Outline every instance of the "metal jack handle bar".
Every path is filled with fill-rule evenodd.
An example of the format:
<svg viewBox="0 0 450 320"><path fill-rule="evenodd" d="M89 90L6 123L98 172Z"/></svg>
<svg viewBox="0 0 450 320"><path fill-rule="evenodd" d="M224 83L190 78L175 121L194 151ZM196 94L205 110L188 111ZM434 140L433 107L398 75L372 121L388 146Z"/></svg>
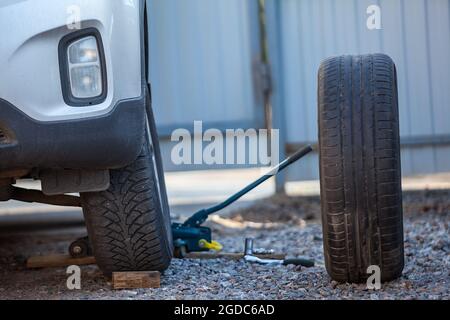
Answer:
<svg viewBox="0 0 450 320"><path fill-rule="evenodd" d="M255 188L267 180L276 175L287 167L299 160L305 156L309 153L313 151L312 146L308 146L302 149L301 149L270 170L269 172L247 186L224 201L212 207L205 209L200 210L197 212L184 222L183 227L197 227L204 223L207 219L209 215L221 210L230 205Z"/></svg>

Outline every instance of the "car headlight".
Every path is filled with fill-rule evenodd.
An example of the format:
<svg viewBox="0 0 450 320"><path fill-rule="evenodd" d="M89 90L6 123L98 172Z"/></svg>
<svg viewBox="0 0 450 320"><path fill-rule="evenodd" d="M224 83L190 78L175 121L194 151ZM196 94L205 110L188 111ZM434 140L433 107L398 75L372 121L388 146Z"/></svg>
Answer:
<svg viewBox="0 0 450 320"><path fill-rule="evenodd" d="M103 102L106 97L106 71L104 63L104 58L103 47L99 32L95 29L85 29L66 36L61 42L60 47L60 57L62 84L64 98L67 104L75 106L81 106L97 104Z"/></svg>

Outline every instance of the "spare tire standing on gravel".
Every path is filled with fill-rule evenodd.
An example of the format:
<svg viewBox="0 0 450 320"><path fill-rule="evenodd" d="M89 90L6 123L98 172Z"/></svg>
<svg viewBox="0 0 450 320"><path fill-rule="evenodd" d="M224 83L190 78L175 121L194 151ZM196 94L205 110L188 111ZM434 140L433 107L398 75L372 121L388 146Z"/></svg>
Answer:
<svg viewBox="0 0 450 320"><path fill-rule="evenodd" d="M121 271L164 271L170 264L173 253L173 243L170 216L157 134L149 99L147 99L147 129L141 152L137 159L125 168L110 171L110 186L108 190L102 192L88 193L81 194L84 214L89 236L96 262L106 276L111 276L112 272Z"/></svg>
<svg viewBox="0 0 450 320"><path fill-rule="evenodd" d="M325 60L320 67L318 79L318 99L320 166L322 217L325 261L327 270L332 279L341 282L363 282L368 278L367 268L372 265L380 266L382 281L389 281L401 276L404 264L402 205L398 106L396 68L391 58L383 54L368 55L335 57Z"/></svg>

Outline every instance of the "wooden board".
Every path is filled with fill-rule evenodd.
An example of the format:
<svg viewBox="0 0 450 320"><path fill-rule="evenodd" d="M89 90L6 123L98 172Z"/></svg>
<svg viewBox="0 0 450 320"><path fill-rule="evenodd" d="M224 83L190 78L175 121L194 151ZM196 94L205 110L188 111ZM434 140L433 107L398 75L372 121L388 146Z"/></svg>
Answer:
<svg viewBox="0 0 450 320"><path fill-rule="evenodd" d="M77 259L73 258L69 255L49 255L47 256L40 256L30 257L27 261L27 265L26 263L27 268L45 268L60 267L64 267L72 265L79 265L77 266L84 265L95 264L96 262L94 257L77 258Z"/></svg>
<svg viewBox="0 0 450 320"><path fill-rule="evenodd" d="M244 254L242 253L220 253L198 252L191 252L193 253L188 253L185 258L188 259L224 259L239 260L244 258ZM268 259L283 260L287 257L286 256L285 254L254 254L254 257L255 256L262 259Z"/></svg>
<svg viewBox="0 0 450 320"><path fill-rule="evenodd" d="M113 272L112 277L112 285L113 289L129 289L152 288L160 288L160 273L157 271L143 271L141 272Z"/></svg>

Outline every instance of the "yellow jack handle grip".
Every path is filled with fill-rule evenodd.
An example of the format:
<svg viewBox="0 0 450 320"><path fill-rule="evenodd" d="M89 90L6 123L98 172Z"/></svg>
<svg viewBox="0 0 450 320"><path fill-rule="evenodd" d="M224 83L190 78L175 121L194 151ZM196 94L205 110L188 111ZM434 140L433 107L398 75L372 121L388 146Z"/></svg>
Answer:
<svg viewBox="0 0 450 320"><path fill-rule="evenodd" d="M223 247L219 242L215 241L213 241L209 242L203 239L199 241L199 245L202 249L203 248L216 251L220 251L224 248Z"/></svg>

